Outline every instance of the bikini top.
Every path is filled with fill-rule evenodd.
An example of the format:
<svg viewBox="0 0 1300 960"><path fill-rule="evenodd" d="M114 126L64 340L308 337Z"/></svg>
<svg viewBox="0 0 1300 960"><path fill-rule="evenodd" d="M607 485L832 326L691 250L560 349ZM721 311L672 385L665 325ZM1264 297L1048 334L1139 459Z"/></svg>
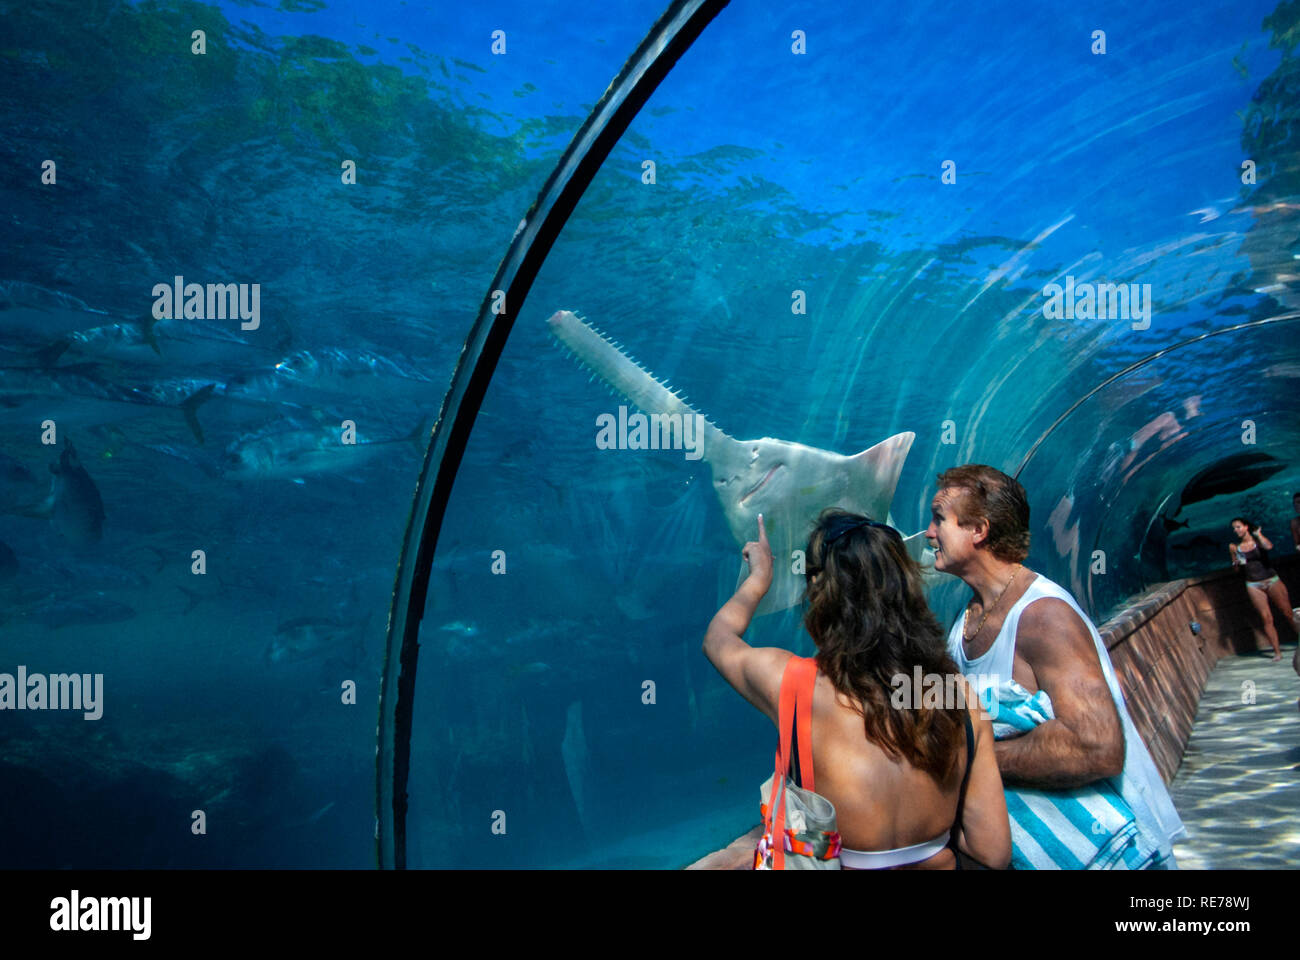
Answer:
<svg viewBox="0 0 1300 960"><path fill-rule="evenodd" d="M1269 559L1268 553L1256 539L1254 548L1249 551L1244 551L1239 544L1235 547L1237 556L1244 567L1247 578L1253 580L1265 580L1274 574L1268 563Z"/></svg>

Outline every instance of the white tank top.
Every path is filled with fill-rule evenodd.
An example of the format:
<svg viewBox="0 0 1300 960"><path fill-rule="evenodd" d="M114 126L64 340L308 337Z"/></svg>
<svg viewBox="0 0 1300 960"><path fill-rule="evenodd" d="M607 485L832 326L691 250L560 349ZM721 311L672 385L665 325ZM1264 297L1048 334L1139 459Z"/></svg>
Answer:
<svg viewBox="0 0 1300 960"><path fill-rule="evenodd" d="M1185 829L1146 747L1129 715L1107 651L1097 629L1066 590L1039 574L1008 613L994 642L984 654L971 660L966 657L963 640L964 616L953 625L948 640L949 652L960 670L981 693L990 686L1009 693L1006 687L1011 683L1018 623L1023 612L1034 601L1048 596L1065 601L1083 621L1092 636L1101 667L1123 725L1126 746L1124 770L1116 785L1133 810L1140 824L1162 839L1162 853L1171 854L1173 841L1186 836Z"/></svg>

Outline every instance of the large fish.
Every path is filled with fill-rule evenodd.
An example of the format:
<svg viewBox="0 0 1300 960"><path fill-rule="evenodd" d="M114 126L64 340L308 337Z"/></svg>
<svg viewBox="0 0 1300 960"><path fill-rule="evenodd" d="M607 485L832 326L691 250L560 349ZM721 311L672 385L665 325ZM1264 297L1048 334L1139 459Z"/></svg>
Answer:
<svg viewBox="0 0 1300 960"><path fill-rule="evenodd" d="M294 663L319 658L337 658L349 662L360 662L364 657L364 634L367 620L349 620L341 618L307 616L293 619L280 624L264 651L264 661L269 665Z"/></svg>
<svg viewBox="0 0 1300 960"><path fill-rule="evenodd" d="M327 405L344 397L350 398L382 392L388 399L404 392L422 396L424 385L432 381L422 371L395 359L368 351L325 348L312 351L300 350L267 367L233 374L224 379L184 377L156 379L133 386L122 399L126 402L179 408L194 435L202 444L203 434L197 418L198 408L210 398L262 407L273 406L282 412L292 409L302 411ZM320 438L304 437L274 441L283 451L292 449L295 442L311 446ZM256 464L247 470L237 466L235 472L264 473ZM243 444L256 444L264 435L244 438ZM284 435L303 431L283 430Z"/></svg>
<svg viewBox="0 0 1300 960"><path fill-rule="evenodd" d="M21 281L0 281L0 328L4 329L6 342L47 342L53 336L62 336L92 325L102 324L108 315L105 311L94 308L74 296Z"/></svg>
<svg viewBox="0 0 1300 960"><path fill-rule="evenodd" d="M56 364L71 341L64 339L29 357L29 362L0 365L0 403L15 420L26 418L35 422L51 418L62 425L93 426L148 414L159 408L178 408L199 443L204 440L196 418L197 409L208 399L214 388L212 383L194 384L185 394L122 385L102 377L97 363Z"/></svg>
<svg viewBox="0 0 1300 960"><path fill-rule="evenodd" d="M803 577L793 572L792 551L803 549L814 520L823 509L834 506L886 520L902 467L915 435L910 432L897 434L851 457L779 439L736 440L716 427L612 342L570 311L558 311L547 320L551 331L585 366L651 418L678 418L698 425L694 443L711 468L714 488L733 536L739 545L757 538L757 515L763 514L771 547L776 560L772 586L756 612L761 615L786 609L799 602L804 588ZM920 535L908 539L908 550L919 560L926 549ZM659 428L666 437L669 419L659 419Z"/></svg>
<svg viewBox="0 0 1300 960"><path fill-rule="evenodd" d="M148 367L193 368L221 362L229 358L233 348L242 356L260 351L259 346L222 325L199 320L178 318L158 320L146 315L138 320L125 320L77 330L68 335L70 353L97 361L113 361Z"/></svg>
<svg viewBox="0 0 1300 960"><path fill-rule="evenodd" d="M72 443L65 443L58 464L51 464L49 469L53 477L46 501L28 513L33 516L48 517L52 527L67 540L76 545L83 546L101 541L105 512L99 490L81 464Z"/></svg>
<svg viewBox="0 0 1300 960"><path fill-rule="evenodd" d="M346 473L383 454L405 447L422 455L427 437L422 424L406 437L368 441L357 434L354 443L344 443L341 426L325 426L306 429L291 429L247 436L234 441L227 448L225 458L226 472L236 477L255 478L288 478L299 479L306 475L322 473Z"/></svg>
<svg viewBox="0 0 1300 960"><path fill-rule="evenodd" d="M21 281L0 281L0 327L5 333L0 349L16 348L26 353L48 346L52 338L64 341L64 348L83 358L155 366L167 365L186 367L219 362L228 356L232 345L244 356L260 347L228 326L215 322L182 318L159 320L147 313L138 319L124 319L89 305L74 296ZM161 270L146 257L153 273Z"/></svg>
<svg viewBox="0 0 1300 960"><path fill-rule="evenodd" d="M245 390L272 394L296 390L308 390L333 393L355 393L360 383L372 379L382 379L389 383L396 381L412 381L416 383L429 383L433 380L417 367L371 351L324 347L312 351L300 350L281 359L272 369L240 378L239 386ZM232 389L237 385L232 381Z"/></svg>
<svg viewBox="0 0 1300 960"><path fill-rule="evenodd" d="M1286 469L1287 465L1264 453L1245 452L1230 455L1217 461L1199 472L1186 483L1180 495L1179 508L1174 511L1175 515L1188 505L1209 500L1215 497L1246 491L1262 483L1274 475Z"/></svg>

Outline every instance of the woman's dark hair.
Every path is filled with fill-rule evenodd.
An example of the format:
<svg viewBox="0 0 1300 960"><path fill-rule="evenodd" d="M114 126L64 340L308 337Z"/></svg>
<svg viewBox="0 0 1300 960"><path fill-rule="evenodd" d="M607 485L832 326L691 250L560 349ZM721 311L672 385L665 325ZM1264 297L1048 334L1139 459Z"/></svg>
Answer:
<svg viewBox="0 0 1300 960"><path fill-rule="evenodd" d="M1269 553L1258 539L1255 539L1255 548L1258 552L1260 560L1267 564L1271 561ZM1240 522L1246 526L1247 530L1252 536L1257 525L1249 521L1242 517L1234 517L1232 523Z"/></svg>
<svg viewBox="0 0 1300 960"><path fill-rule="evenodd" d="M816 663L838 691L850 697L863 718L867 737L894 759L904 758L942 783L951 774L960 749L964 719L960 701L937 708L912 708L919 698L900 709L891 704L897 678L905 677L909 689L914 680L914 668L919 665L923 674L939 675L947 689L949 677L960 673L947 651L944 635L925 598L920 567L908 554L897 531L862 516L831 508L822 512L808 541L805 626L817 646ZM965 694L964 682L958 680L956 689Z"/></svg>

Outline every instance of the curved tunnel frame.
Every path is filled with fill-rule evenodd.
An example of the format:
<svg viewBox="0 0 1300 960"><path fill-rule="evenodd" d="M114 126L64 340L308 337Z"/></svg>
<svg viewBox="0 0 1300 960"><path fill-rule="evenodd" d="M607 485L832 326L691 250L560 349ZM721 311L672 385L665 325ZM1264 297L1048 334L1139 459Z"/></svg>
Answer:
<svg viewBox="0 0 1300 960"><path fill-rule="evenodd" d="M406 864L406 816L419 629L424 610L434 553L457 473L486 392L509 335L542 264L574 209L617 141L669 71L730 0L675 0L648 32L581 127L521 223L497 271L464 346L432 433L407 523L391 604L379 703L377 758L377 809L375 835L379 868L405 869ZM497 294L505 292L500 313Z"/></svg>

